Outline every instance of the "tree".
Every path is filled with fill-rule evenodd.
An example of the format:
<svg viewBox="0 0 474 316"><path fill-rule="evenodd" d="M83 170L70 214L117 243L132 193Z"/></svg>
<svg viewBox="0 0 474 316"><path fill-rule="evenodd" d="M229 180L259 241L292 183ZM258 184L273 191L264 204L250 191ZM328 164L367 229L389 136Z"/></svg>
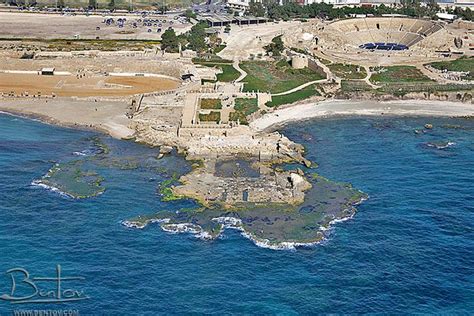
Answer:
<svg viewBox="0 0 474 316"><path fill-rule="evenodd" d="M184 16L188 19L186 20L191 21L191 19L196 19L197 16L196 15L194 11L190 9L187 9L184 14Z"/></svg>
<svg viewBox="0 0 474 316"><path fill-rule="evenodd" d="M172 29L167 29L162 35L161 48L162 50L170 52L178 52L179 48L179 41L174 30Z"/></svg>
<svg viewBox="0 0 474 316"><path fill-rule="evenodd" d="M468 7L466 7L462 15L463 18L470 21L474 21L474 14L473 14L471 9Z"/></svg>
<svg viewBox="0 0 474 316"><path fill-rule="evenodd" d="M200 22L192 27L187 37L189 44L188 42L188 47L193 50L197 52L203 52L207 47L205 39L206 39L206 33L205 29L209 26L204 22Z"/></svg>
<svg viewBox="0 0 474 316"><path fill-rule="evenodd" d="M249 5L248 13L253 16L259 17L263 17L265 14L265 9L262 3L258 2L256 2L252 0Z"/></svg>
<svg viewBox="0 0 474 316"><path fill-rule="evenodd" d="M114 9L115 11L115 0L110 0L109 4L108 5L109 10L113 11Z"/></svg>
<svg viewBox="0 0 474 316"><path fill-rule="evenodd" d="M63 9L65 6L64 0L58 0L57 3L57 7L61 9Z"/></svg>
<svg viewBox="0 0 474 316"><path fill-rule="evenodd" d="M96 9L97 7L97 1L95 0L89 0L89 9Z"/></svg>
<svg viewBox="0 0 474 316"><path fill-rule="evenodd" d="M167 5L158 5L158 9L156 10L160 11L161 14L167 14L165 13L169 10Z"/></svg>
<svg viewBox="0 0 474 316"><path fill-rule="evenodd" d="M267 54L272 54L272 56L280 56L282 52L284 49L284 45L281 37L283 37L281 35L273 38L271 43L265 46L264 49L266 50Z"/></svg>

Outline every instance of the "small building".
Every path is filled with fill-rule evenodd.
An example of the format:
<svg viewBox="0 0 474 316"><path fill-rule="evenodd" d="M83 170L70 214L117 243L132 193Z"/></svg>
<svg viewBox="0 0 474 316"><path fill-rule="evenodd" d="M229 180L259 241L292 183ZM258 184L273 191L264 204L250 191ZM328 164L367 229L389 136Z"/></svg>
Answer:
<svg viewBox="0 0 474 316"><path fill-rule="evenodd" d="M194 75L190 73L188 74L184 74L181 76L182 80L191 80Z"/></svg>
<svg viewBox="0 0 474 316"><path fill-rule="evenodd" d="M235 16L233 23L240 25L245 25L256 24L265 23L269 20L263 17L247 16L237 16L236 18Z"/></svg>
<svg viewBox="0 0 474 316"><path fill-rule="evenodd" d="M198 16L198 20L207 22L210 27L220 27L228 25L232 23L234 18L231 15L227 14L205 14Z"/></svg>
<svg viewBox="0 0 474 316"><path fill-rule="evenodd" d="M265 23L269 20L263 17L245 16L233 16L229 14L215 14L211 13L209 14L202 14L198 16L198 20L203 21L207 23L209 27L213 28L226 26L232 24L245 25Z"/></svg>
<svg viewBox="0 0 474 316"><path fill-rule="evenodd" d="M457 15L445 13L436 13L436 15L438 18L439 19L447 21L452 22L457 19Z"/></svg>
<svg viewBox="0 0 474 316"><path fill-rule="evenodd" d="M291 64L294 69L303 69L308 67L308 58L305 57L307 56L300 55L296 55L292 57Z"/></svg>
<svg viewBox="0 0 474 316"><path fill-rule="evenodd" d="M250 0L227 0L227 6L232 9L242 10L246 10L249 8L250 4Z"/></svg>
<svg viewBox="0 0 474 316"><path fill-rule="evenodd" d="M55 68L53 67L48 67L46 68L42 68L40 72L41 75L48 75L53 76L55 71Z"/></svg>

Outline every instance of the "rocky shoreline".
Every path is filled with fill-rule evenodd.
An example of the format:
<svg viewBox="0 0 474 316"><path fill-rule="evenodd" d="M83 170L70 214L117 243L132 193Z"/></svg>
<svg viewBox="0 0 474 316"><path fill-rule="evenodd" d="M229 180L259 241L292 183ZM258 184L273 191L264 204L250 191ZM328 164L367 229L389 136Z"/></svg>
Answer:
<svg viewBox="0 0 474 316"><path fill-rule="evenodd" d="M352 219L356 212L355 206L360 204L368 198L363 197L350 208L350 215L332 220L325 226L320 226L318 236L312 241L305 242L291 241L287 241L273 242L267 239L257 237L243 227L241 219L234 217L219 217L211 219L222 225L218 233L213 235L206 231L201 226L191 223L170 224L171 218L159 219L151 219L144 222L140 222L131 220L122 221L121 224L126 227L133 229L143 229L152 224L158 224L163 231L174 234L191 234L196 238L206 241L215 240L222 237L226 229L233 229L239 231L242 236L252 241L257 247L275 250L296 250L297 248L314 247L327 239L330 231L335 224Z"/></svg>
<svg viewBox="0 0 474 316"><path fill-rule="evenodd" d="M166 190L169 200L184 198L195 199L203 208L171 214L167 212L151 218L145 223L142 219L125 221L123 225L141 228L152 222L159 222L163 230L170 232L190 232L204 239L216 239L226 228L240 230L243 235L262 247L274 249L292 249L321 242L325 230L338 221L353 217L355 206L368 197L350 186L332 182L319 176L306 175L312 163L304 158L304 147L295 143L280 133L271 131L277 126L297 120L338 115L404 115L459 116L474 115L474 107L469 104L448 104L441 102L369 102L326 101L316 104L305 104L279 109L254 121L248 126L238 126L220 135L212 135L205 129L196 129L187 134L180 134L177 122L167 121L149 111L140 113L127 120L126 128L134 131L133 140L152 146L161 146L164 150L160 151L158 158L168 155L172 146L188 160L194 162L192 171L182 176ZM68 103L61 107L57 105L53 113L49 109L50 122L61 123L56 114L62 109L68 109ZM94 118L98 122L108 122L99 126L100 131L114 124L110 117ZM286 170L280 168L280 164L294 164L298 167ZM65 121L62 113L63 124L71 127L72 115ZM41 120L49 115L42 113L36 113ZM32 116L30 107L22 112ZM84 117L76 124L84 127ZM7 108L0 106L2 110L11 111L11 105ZM112 115L119 116L119 110ZM214 219L228 219L221 222Z"/></svg>

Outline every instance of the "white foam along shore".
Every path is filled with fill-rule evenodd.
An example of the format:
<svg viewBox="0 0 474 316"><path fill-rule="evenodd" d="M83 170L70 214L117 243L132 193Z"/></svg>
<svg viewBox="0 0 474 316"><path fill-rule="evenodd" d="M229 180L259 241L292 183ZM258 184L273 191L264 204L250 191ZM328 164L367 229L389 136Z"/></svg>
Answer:
<svg viewBox="0 0 474 316"><path fill-rule="evenodd" d="M74 199L75 198L73 195L69 194L66 192L62 191L58 188L51 185L46 184L40 180L34 180L31 182L31 186L38 187L54 192L60 195L61 196Z"/></svg>
<svg viewBox="0 0 474 316"><path fill-rule="evenodd" d="M266 239L259 239L243 229L241 219L230 217L220 217L212 219L223 226L218 234L214 236L205 231L198 225L190 223L186 223L172 224L168 223L171 219L152 220L141 223L132 221L123 221L121 224L129 228L140 229L145 228L148 224L159 223L162 230L166 232L174 234L181 233L188 233L193 235L197 238L203 240L213 240L219 237L224 233L225 229L234 229L240 231L241 235L250 240L257 246L261 248L265 248L275 250L294 250L298 247L304 247L315 246L324 240L323 232L329 229L321 229L320 236L321 234L321 239L317 241L308 243L290 242L273 243ZM351 217L345 218L347 219L352 218Z"/></svg>
<svg viewBox="0 0 474 316"><path fill-rule="evenodd" d="M299 104L278 109L261 117L250 123L250 126L260 131L274 129L291 122L325 117L338 116L409 116L450 117L474 116L474 104L469 103L421 100L371 101L373 100L362 101L340 100L329 100L316 103L307 103Z"/></svg>
<svg viewBox="0 0 474 316"><path fill-rule="evenodd" d="M139 229L143 229L148 225L154 223L158 223L163 231L174 234L181 233L188 233L193 235L197 238L203 240L213 240L219 237L224 233L225 229L231 229L238 230L242 236L252 241L257 247L275 250L295 250L302 247L313 247L325 241L328 237L328 233L334 224L346 221L353 218L356 212L355 207L367 199L363 198L352 206L351 209L350 215L342 218L336 218L332 220L325 226L320 226L318 233L318 239L312 242L296 242L292 241L275 243L267 239L258 238L244 229L241 219L233 217L221 217L213 218L212 220L222 225L218 234L214 236L203 230L201 226L191 223L170 223L171 219L167 218L163 219L151 219L143 222L131 221L122 221L121 224L129 228Z"/></svg>

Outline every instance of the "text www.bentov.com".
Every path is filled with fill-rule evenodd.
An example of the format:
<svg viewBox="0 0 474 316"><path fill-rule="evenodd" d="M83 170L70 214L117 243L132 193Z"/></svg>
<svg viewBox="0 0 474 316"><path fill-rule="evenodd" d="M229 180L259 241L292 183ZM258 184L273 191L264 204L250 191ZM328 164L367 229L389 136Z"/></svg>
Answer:
<svg viewBox="0 0 474 316"><path fill-rule="evenodd" d="M79 311L77 310L28 310L24 309L26 310L14 310L12 314L14 315L12 316L79 316Z"/></svg>

